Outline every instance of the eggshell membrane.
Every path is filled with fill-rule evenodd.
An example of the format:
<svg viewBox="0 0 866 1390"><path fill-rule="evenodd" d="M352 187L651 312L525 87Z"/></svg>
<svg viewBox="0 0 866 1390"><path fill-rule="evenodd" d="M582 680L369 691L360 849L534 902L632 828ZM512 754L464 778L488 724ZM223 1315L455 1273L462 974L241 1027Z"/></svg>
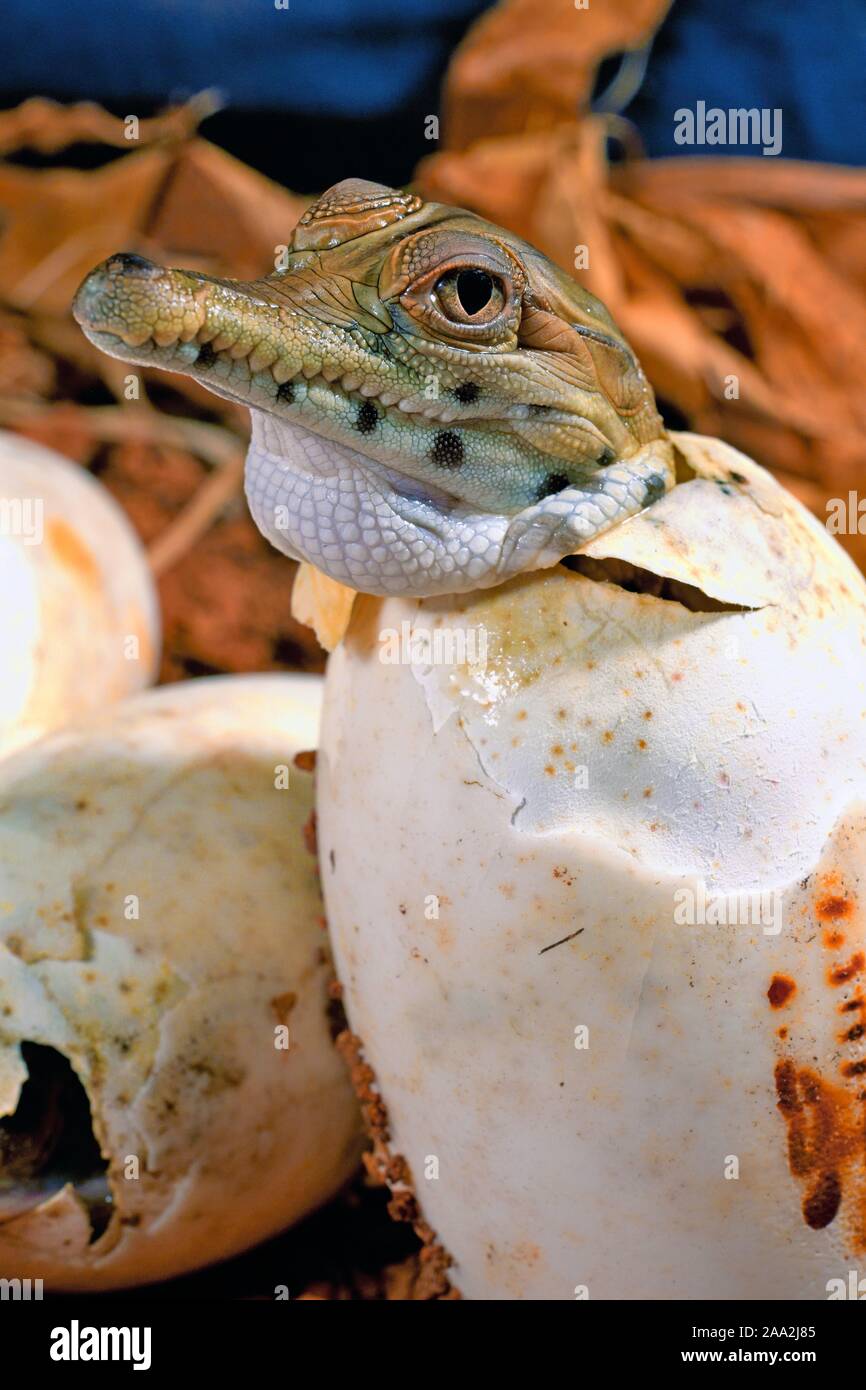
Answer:
<svg viewBox="0 0 866 1390"><path fill-rule="evenodd" d="M0 1114L13 1113L26 1075L20 1041L50 1045L68 1058L88 1094L95 1134L107 1158L116 1214L96 1241L78 1191L69 1183L30 1210L0 1223L0 1277L41 1277L51 1289L95 1289L165 1278L235 1253L297 1220L333 1194L352 1172L361 1154L360 1119L345 1069L332 1044L326 1013L330 962L315 861L302 834L313 805L312 773L293 765L293 756L317 742L321 681L314 677L272 675L206 679L133 697L100 720L83 721L8 758L0 775ZM129 1155L139 1159L139 1177L124 1176ZM289 1048L276 1045L281 1026L288 1026ZM138 897L138 919L130 915L130 894Z"/></svg>
<svg viewBox="0 0 866 1390"><path fill-rule="evenodd" d="M732 611L700 611L561 568L520 578L496 590L442 601L363 600L329 667L319 764L319 838L327 911L348 1013L385 1097L393 1150L407 1157L423 1214L454 1258L453 1281L465 1296L484 1299L827 1298L827 1281L866 1267L866 1072L862 869L866 828L866 585L824 530L756 464L716 441L675 435L689 481L588 548L595 559L623 560L696 587ZM486 660L454 666L383 663L381 633L417 629L486 633ZM676 914L684 889L716 905L690 926Z"/></svg>
<svg viewBox="0 0 866 1390"><path fill-rule="evenodd" d="M154 678L159 660L160 627L157 597L145 553L125 516L103 486L80 467L55 452L15 434L0 432L0 500L5 518L0 525L0 731L0 754L54 727L143 688ZM28 533L17 531L13 522L22 505ZM137 655L127 639L137 640Z"/></svg>

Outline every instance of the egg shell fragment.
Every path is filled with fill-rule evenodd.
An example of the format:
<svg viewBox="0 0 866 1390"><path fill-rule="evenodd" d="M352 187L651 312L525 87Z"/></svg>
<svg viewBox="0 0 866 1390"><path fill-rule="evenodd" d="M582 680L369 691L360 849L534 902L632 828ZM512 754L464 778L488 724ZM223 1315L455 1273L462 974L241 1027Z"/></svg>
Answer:
<svg viewBox="0 0 866 1390"><path fill-rule="evenodd" d="M319 839L327 913L350 1023L377 1078L389 1117L391 1150L406 1157L422 1212L454 1259L453 1282L466 1297L485 1299L821 1299L854 1268L866 1274L866 786L866 584L827 532L752 461L717 441L677 434L687 482L586 549L626 583L635 568L689 587L692 604L563 568L524 576L492 591L442 600L360 600L346 640L329 661L318 772ZM451 642L456 661L382 659L401 624Z"/></svg>
<svg viewBox="0 0 866 1390"><path fill-rule="evenodd" d="M15 753L0 769L0 1114L12 1116L24 1090L28 1047L53 1048L71 1063L89 1099L94 1134L109 1162L112 1216L101 1235L92 1227L85 1178L64 1183L48 1164L18 1190L0 1166L0 1277L40 1278L52 1289L97 1289L165 1278L230 1255L298 1220L333 1194L356 1168L361 1148L359 1111L342 1063L333 1046L327 1016L330 963L315 859L303 841L313 804L312 771L293 765L294 756L317 743L321 682L317 677L265 675L204 679L146 693ZM8 1216L17 1194L26 1210Z"/></svg>
<svg viewBox="0 0 866 1390"><path fill-rule="evenodd" d="M159 657L160 625L157 595L144 550L126 517L105 488L83 469L54 451L12 433L0 432L0 677L0 754L44 732L143 688L155 678Z"/></svg>

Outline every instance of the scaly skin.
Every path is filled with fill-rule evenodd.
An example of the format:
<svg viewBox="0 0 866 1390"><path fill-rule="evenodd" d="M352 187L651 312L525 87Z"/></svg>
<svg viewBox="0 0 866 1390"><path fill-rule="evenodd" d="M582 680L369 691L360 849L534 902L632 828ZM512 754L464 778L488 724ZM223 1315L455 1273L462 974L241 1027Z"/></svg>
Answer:
<svg viewBox="0 0 866 1390"><path fill-rule="evenodd" d="M253 422L245 483L251 510L262 532L285 554L305 558L342 583L370 593L438 594L492 586L521 571L549 566L663 494L674 482L672 452L642 370L603 306L527 244L471 214L362 181L346 180L330 190L300 219L283 270L248 285L160 267L133 255L116 255L91 272L77 293L73 312L90 340L116 358L190 374L214 392L249 406Z"/></svg>

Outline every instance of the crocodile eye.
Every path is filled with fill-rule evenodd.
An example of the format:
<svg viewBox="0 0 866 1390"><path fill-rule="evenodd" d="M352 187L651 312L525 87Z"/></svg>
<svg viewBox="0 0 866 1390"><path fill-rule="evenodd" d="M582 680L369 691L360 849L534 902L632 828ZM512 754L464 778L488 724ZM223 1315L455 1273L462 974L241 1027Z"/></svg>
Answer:
<svg viewBox="0 0 866 1390"><path fill-rule="evenodd" d="M394 248L382 268L377 289L382 303L398 302L402 328L459 348L480 349L516 347L526 280L521 262L495 237L439 225L423 230Z"/></svg>
<svg viewBox="0 0 866 1390"><path fill-rule="evenodd" d="M501 312L506 302L506 293L501 279L482 269L470 267L451 269L436 282L434 292L441 311L447 319L456 324L484 324L492 322Z"/></svg>

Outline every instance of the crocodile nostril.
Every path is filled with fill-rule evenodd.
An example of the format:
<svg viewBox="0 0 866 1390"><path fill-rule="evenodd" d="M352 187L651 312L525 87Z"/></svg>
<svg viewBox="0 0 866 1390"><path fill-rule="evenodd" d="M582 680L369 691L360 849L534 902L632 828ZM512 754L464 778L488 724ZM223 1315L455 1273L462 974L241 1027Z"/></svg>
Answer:
<svg viewBox="0 0 866 1390"><path fill-rule="evenodd" d="M113 255L106 263L106 269L110 271L119 271L138 278L150 278L162 274L162 267L134 253L123 252Z"/></svg>

